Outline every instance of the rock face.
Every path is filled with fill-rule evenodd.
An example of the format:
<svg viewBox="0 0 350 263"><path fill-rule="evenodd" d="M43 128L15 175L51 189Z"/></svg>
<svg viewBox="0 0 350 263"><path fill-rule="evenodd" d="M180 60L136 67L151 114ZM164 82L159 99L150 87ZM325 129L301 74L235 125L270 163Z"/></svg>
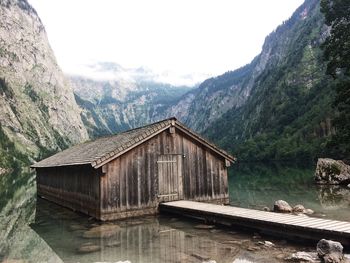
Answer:
<svg viewBox="0 0 350 263"><path fill-rule="evenodd" d="M274 205L274 212L287 213L293 212L292 211L293 209L292 208L286 201L282 200L277 200Z"/></svg>
<svg viewBox="0 0 350 263"><path fill-rule="evenodd" d="M41 21L36 12L26 0L6 0L0 2L0 16L1 20L0 27L0 122L3 129L11 140L15 142L19 149L23 152L37 154L43 148L52 150L83 141L89 137L80 117L80 111L76 103L72 89L69 83L58 66L52 50L49 44L45 30Z"/></svg>
<svg viewBox="0 0 350 263"><path fill-rule="evenodd" d="M343 161L336 160L325 158L318 159L315 175L315 181L320 184L342 184L346 185L350 183L350 166L346 165Z"/></svg>
<svg viewBox="0 0 350 263"><path fill-rule="evenodd" d="M327 29L324 25L323 16L319 10L319 1L310 0L301 5L287 22L279 27L267 37L263 46L261 56L257 56L256 59L265 63L259 63L261 71L254 71L258 74L256 78L242 74L235 82L239 85L245 84L247 88L242 89L238 87L240 95L248 95L248 98L241 100L240 104L234 104L222 115L222 106L229 107L223 99L223 105L202 101L198 97L193 100L195 104L201 104L203 111L191 112L187 122L208 120L209 124L205 127L204 135L220 145L225 149L234 153L242 160L259 161L277 159L303 159L314 154L308 149L315 149L314 139L322 143L334 130L330 121L333 114L329 106L321 102L324 98L330 102L334 93L330 85L324 85L328 79L324 71L324 60L320 49L320 45L327 34ZM218 93L225 88L226 80L217 78L216 87L212 90ZM313 100L306 99L313 94L317 94L317 99ZM252 89L246 83L253 81ZM318 120L311 116L316 113ZM208 112L209 116L199 116ZM252 61L251 66L257 67ZM214 102L214 98L207 96L209 98ZM295 141L301 142L296 146ZM234 90L236 85L231 85Z"/></svg>
<svg viewBox="0 0 350 263"><path fill-rule="evenodd" d="M341 243L330 240L323 239L318 242L317 247L317 253L319 257L323 259L324 262L329 263L339 263L344 262L343 247Z"/></svg>
<svg viewBox="0 0 350 263"><path fill-rule="evenodd" d="M95 80L84 77L71 76L70 79L72 83L76 98L78 104L82 110L82 118L90 136L92 137L119 132L124 130L141 126L160 119L164 116L164 109L180 98L184 93L188 92L191 88L185 87L180 87L149 81L145 82L128 80L118 76L118 72L113 73L115 80ZM101 70L107 70L102 67Z"/></svg>

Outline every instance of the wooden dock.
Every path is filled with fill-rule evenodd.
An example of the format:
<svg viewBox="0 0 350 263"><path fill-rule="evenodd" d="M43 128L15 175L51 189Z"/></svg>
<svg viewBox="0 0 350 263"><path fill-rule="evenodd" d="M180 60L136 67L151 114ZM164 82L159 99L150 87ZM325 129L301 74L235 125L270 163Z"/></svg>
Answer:
<svg viewBox="0 0 350 263"><path fill-rule="evenodd" d="M208 222L230 226L239 226L256 230L268 234L277 235L285 238L313 240L317 241L323 238L335 240L340 242L346 247L350 248L350 222L332 220L308 217L255 210L230 206L226 206L190 201L172 201L174 202L161 203L159 207L161 212L166 212L194 218L204 220Z"/></svg>

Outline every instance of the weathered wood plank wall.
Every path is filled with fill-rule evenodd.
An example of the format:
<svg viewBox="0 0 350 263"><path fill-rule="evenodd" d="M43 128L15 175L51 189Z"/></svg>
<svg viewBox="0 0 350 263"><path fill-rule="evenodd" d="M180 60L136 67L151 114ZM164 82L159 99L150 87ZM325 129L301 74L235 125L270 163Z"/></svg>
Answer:
<svg viewBox="0 0 350 263"><path fill-rule="evenodd" d="M101 177L101 219L106 220L138 215L156 213L159 201L170 201L180 199L224 203L228 201L227 171L224 158L214 153L177 129L175 133L171 133L167 130L154 137L107 164L106 174ZM166 196L167 192L173 195Z"/></svg>
<svg viewBox="0 0 350 263"><path fill-rule="evenodd" d="M227 171L224 158L196 141L185 133L172 127L117 158L104 166L96 170L89 165L82 165L37 169L38 183L38 194L57 203L94 216L103 220L108 220L140 215L156 213L159 202L177 200L181 199L221 203L228 203Z"/></svg>
<svg viewBox="0 0 350 263"><path fill-rule="evenodd" d="M101 169L95 169L88 165L82 165L78 166L69 166L61 167L43 168L37 169L37 188L38 194L50 200L72 209L80 211L98 218L100 209L100 183Z"/></svg>

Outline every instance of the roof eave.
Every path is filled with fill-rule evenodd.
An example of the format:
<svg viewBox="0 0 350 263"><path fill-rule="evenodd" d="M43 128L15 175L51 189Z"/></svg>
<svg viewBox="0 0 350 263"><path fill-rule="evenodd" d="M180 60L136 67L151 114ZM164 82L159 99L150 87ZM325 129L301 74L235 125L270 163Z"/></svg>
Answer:
<svg viewBox="0 0 350 263"><path fill-rule="evenodd" d="M29 167L33 169L42 168L50 168L59 167L68 166L83 165L87 165L92 163L90 162L79 162L75 163L71 163L65 164L65 163L54 165L44 166L46 165L41 165L37 166L36 164L33 164Z"/></svg>

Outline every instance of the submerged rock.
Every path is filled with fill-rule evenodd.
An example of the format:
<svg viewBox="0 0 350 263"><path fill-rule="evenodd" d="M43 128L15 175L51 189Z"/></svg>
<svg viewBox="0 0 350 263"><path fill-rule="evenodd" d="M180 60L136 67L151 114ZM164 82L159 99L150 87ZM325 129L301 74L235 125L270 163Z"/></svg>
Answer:
<svg viewBox="0 0 350 263"><path fill-rule="evenodd" d="M84 232L83 235L84 238L107 238L111 237L115 235L120 231L120 227L117 225L111 225L105 224L107 225L102 225L93 227L90 229Z"/></svg>
<svg viewBox="0 0 350 263"><path fill-rule="evenodd" d="M77 249L78 253L89 253L96 252L101 250L101 247L100 246L89 243L85 243L87 244L84 244L80 247Z"/></svg>
<svg viewBox="0 0 350 263"><path fill-rule="evenodd" d="M282 200L277 200L274 205L274 212L287 213L288 213L292 212L292 208L286 201Z"/></svg>
<svg viewBox="0 0 350 263"><path fill-rule="evenodd" d="M113 239L110 240L106 242L108 243L104 244L108 247L119 247L121 245L121 241Z"/></svg>
<svg viewBox="0 0 350 263"><path fill-rule="evenodd" d="M317 247L317 253L303 252L297 252L284 259L293 262L305 262L320 263L318 262L327 263L348 263L347 259L344 256L343 251L343 247L340 243L335 241L322 239L318 242Z"/></svg>
<svg viewBox="0 0 350 263"><path fill-rule="evenodd" d="M326 263L344 263L347 261L344 261L344 256L337 253L330 253L332 254L328 254L323 257L323 262Z"/></svg>
<svg viewBox="0 0 350 263"><path fill-rule="evenodd" d="M350 166L345 164L343 161L325 158L318 159L315 175L315 181L319 184L344 184L346 185L350 183Z"/></svg>
<svg viewBox="0 0 350 263"><path fill-rule="evenodd" d="M69 230L72 231L86 230L86 227L82 225L76 224L72 224L69 226Z"/></svg>
<svg viewBox="0 0 350 263"><path fill-rule="evenodd" d="M321 257L327 254L333 253L337 253L342 254L343 252L343 247L341 243L336 241L321 239L317 244L317 252L320 257Z"/></svg>
<svg viewBox="0 0 350 263"><path fill-rule="evenodd" d="M274 247L275 245L275 244L269 241L261 241L257 242L258 245L262 245L266 247Z"/></svg>
<svg viewBox="0 0 350 263"><path fill-rule="evenodd" d="M207 262L211 260L209 256L201 254L193 253L192 252L191 256L202 261L203 261Z"/></svg>
<svg viewBox="0 0 350 263"><path fill-rule="evenodd" d="M284 259L291 262L308 262L312 263L321 262L317 255L317 253L299 252L295 252L297 253L294 253L290 256Z"/></svg>

